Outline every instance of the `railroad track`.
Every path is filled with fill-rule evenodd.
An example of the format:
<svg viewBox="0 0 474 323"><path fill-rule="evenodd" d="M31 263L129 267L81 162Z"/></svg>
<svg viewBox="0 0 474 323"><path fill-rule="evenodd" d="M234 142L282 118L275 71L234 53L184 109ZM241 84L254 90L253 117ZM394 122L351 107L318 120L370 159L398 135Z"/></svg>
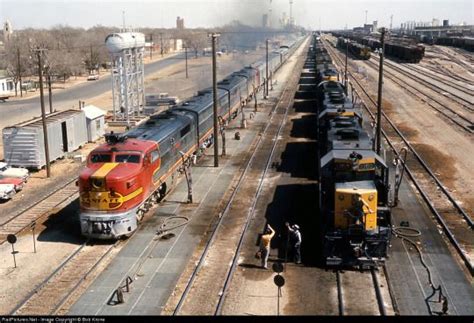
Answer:
<svg viewBox="0 0 474 323"><path fill-rule="evenodd" d="M59 311L69 298L80 286L109 253L123 241L119 240L113 244L102 243L93 245L88 239L57 267L52 274L48 276L45 280L30 293L11 311L10 315L54 315Z"/></svg>
<svg viewBox="0 0 474 323"><path fill-rule="evenodd" d="M357 271L347 271L337 270L335 271L337 291L339 316L354 315L376 315L387 316L387 309L381 292L380 285L388 286L388 284L384 278L381 285L378 271L375 268L371 267L370 271L359 272ZM373 288L367 288L367 286L372 286ZM358 294L355 297L354 292ZM347 287L347 293L345 287Z"/></svg>
<svg viewBox="0 0 474 323"><path fill-rule="evenodd" d="M462 82L467 85L474 86L474 82L470 79L461 76L453 73L454 72L450 71L445 67L436 62L434 62L436 66L437 67L433 67L428 65L424 66L425 67L433 72L437 74L440 73L445 76L458 81Z"/></svg>
<svg viewBox="0 0 474 323"><path fill-rule="evenodd" d="M444 80L438 78L438 83L441 83L445 86L451 88L451 91L425 79L416 74L422 74L431 78L433 75L428 74L421 71L409 65L403 65L403 67L390 62L389 60L386 60L386 66L411 79L424 85L430 89L438 93L442 92L450 95L442 95L450 100L460 105L465 109L473 113L474 109L472 107L473 104L472 99L472 90L462 87L453 85L453 83L448 82ZM470 97L471 100L465 98L453 92L452 89L456 89L457 91L462 92ZM377 59L371 58L372 66L378 66L376 63ZM423 92L427 96L427 95Z"/></svg>
<svg viewBox="0 0 474 323"><path fill-rule="evenodd" d="M292 105L294 94L300 75L295 73L287 83L277 104L269 116L269 120L262 134L259 138L251 155L230 197L223 210L217 223L214 227L194 269L174 310L172 315L178 315L185 311L190 299L196 301L195 291L200 287L207 292L207 302L212 309L214 315L221 315L225 299L233 276L237 267L239 257L246 233L250 224L265 181L266 175L271 165L271 162L290 108ZM215 294L213 289L209 292L208 288L213 288L206 284L201 284L206 286L196 286L198 277L203 276L203 268L206 262L217 263L209 260L212 247L221 250L222 246L236 245L230 252L219 253L219 263L230 263L229 267L215 266L206 268L207 276L222 283L216 288L220 289ZM305 60L300 57L295 70L301 70ZM231 235L225 230L230 227L237 228L235 234ZM246 196L250 189L253 195L250 199ZM211 299L210 295L218 295L216 299ZM304 53L308 51L306 45Z"/></svg>
<svg viewBox="0 0 474 323"><path fill-rule="evenodd" d="M474 125L473 121L469 119L463 114L447 105L432 97L432 95L427 94L420 90L416 87L405 82L402 78L397 76L392 72L385 70L385 76L398 85L410 93L424 102L432 108L452 122L459 126L464 130L469 133L474 133ZM371 61L367 61L368 65L377 70L378 70L378 65Z"/></svg>
<svg viewBox="0 0 474 323"><path fill-rule="evenodd" d="M465 62L461 60L456 56L449 53L443 49L441 49L443 48L439 46L435 48L443 55L447 57L449 61L452 61L464 68L469 72L472 73L474 73L474 69L471 64ZM465 55L458 52L456 53L466 58L467 59L472 60L472 58L468 57Z"/></svg>
<svg viewBox="0 0 474 323"><path fill-rule="evenodd" d="M465 99L465 98L457 96L455 92L447 91L461 100L465 104L472 105L474 102L472 102L473 89L466 86L463 86L441 77L436 73L430 73L420 67L421 66L408 64L403 64L402 66L407 69L414 72L436 80L438 82L449 87L465 94L470 97L471 101ZM470 107L466 107L471 111L474 111L474 109ZM438 88L442 91L444 89ZM433 86L437 87L434 83Z"/></svg>
<svg viewBox="0 0 474 323"><path fill-rule="evenodd" d="M30 228L31 225L41 220L46 216L50 215L51 211L58 207L65 202L78 197L78 189L76 185L76 179L74 178L47 194L40 202L30 206L16 214L0 225L0 245L4 243L6 240L7 235L12 234L17 235Z"/></svg>
<svg viewBox="0 0 474 323"><path fill-rule="evenodd" d="M382 129L382 133L386 141L396 156L401 157L402 149L407 149L407 156L403 166L418 191L437 221L441 226L447 237L472 276L474 273L472 254L474 247L474 243L472 239L473 222L471 216L463 209L452 195L437 177L424 160L389 117L382 111L383 120ZM355 76L348 72L349 77L353 80L352 84L356 93L363 103L364 107L374 121L377 104L374 100ZM326 46L342 67L344 61L328 46ZM365 101L362 96L366 97Z"/></svg>

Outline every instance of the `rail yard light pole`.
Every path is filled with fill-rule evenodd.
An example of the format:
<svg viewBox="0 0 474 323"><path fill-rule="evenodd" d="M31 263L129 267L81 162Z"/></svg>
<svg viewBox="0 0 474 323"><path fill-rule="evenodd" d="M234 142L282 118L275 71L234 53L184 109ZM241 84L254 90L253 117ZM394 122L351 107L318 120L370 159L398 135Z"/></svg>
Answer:
<svg viewBox="0 0 474 323"><path fill-rule="evenodd" d="M264 89L265 97L268 97L268 87L269 69L269 39L266 39L266 76L265 80Z"/></svg>
<svg viewBox="0 0 474 323"><path fill-rule="evenodd" d="M378 95L377 106L377 113L376 136L376 152L379 156L381 149L381 125L382 103L382 97L383 75L383 70L384 48L384 44L385 32L386 32L385 28L381 28L381 37L380 39L381 47L379 55L380 56L379 69Z"/></svg>
<svg viewBox="0 0 474 323"><path fill-rule="evenodd" d="M218 133L219 127L217 111L218 110L217 91L217 73L216 50L216 41L220 34L216 33L211 33L208 35L212 40L212 63L213 85L213 121L214 127L213 131L214 149L214 167L219 167L218 152Z"/></svg>
<svg viewBox="0 0 474 323"><path fill-rule="evenodd" d="M348 60L348 46L349 40L347 39L345 39L346 46L345 65L345 70L344 75L345 81L344 83L346 96L348 93L348 88L347 90L348 84L347 70Z"/></svg>
<svg viewBox="0 0 474 323"><path fill-rule="evenodd" d="M42 120L44 140L46 165L47 178L51 177L50 160L49 156L48 137L47 127L45 113L44 95L43 88L43 75L42 56L45 49L37 48L35 51L37 55L38 61L39 74L40 92L40 100L42 116Z"/></svg>

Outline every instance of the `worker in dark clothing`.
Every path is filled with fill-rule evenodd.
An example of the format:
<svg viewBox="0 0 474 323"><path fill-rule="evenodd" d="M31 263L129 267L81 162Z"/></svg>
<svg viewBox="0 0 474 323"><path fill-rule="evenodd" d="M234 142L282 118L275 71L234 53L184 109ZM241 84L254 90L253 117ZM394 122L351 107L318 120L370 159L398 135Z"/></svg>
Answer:
<svg viewBox="0 0 474 323"><path fill-rule="evenodd" d="M288 229L289 233L291 236L291 240L293 243L295 262L297 264L301 264L301 246L302 238L299 226L296 224L290 226L288 222L285 224Z"/></svg>

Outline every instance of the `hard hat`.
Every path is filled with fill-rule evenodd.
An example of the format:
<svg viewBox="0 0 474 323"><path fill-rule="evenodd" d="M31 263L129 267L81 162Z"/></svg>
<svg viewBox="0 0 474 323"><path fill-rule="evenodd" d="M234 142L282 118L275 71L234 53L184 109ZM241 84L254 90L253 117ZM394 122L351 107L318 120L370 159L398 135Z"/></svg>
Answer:
<svg viewBox="0 0 474 323"><path fill-rule="evenodd" d="M296 224L295 223L292 227L294 228L292 229L298 230L301 228Z"/></svg>

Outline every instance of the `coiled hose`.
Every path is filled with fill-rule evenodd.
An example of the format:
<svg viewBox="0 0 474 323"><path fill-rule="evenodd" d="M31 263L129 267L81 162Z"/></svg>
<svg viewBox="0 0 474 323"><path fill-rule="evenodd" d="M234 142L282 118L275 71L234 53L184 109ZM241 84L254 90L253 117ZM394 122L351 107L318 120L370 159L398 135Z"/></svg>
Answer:
<svg viewBox="0 0 474 323"><path fill-rule="evenodd" d="M393 227L392 232L396 237L413 245L419 256L420 262L427 272L429 284L432 290L432 294L425 299L425 302L431 315L434 314L429 304L430 299L439 291L439 302L442 302L442 312L436 314L447 314L448 308L448 302L446 296L443 295L441 285L436 288L432 280L432 274L423 257L422 251L421 250L415 241L412 240L412 238L421 237L421 231L415 228L405 227Z"/></svg>

